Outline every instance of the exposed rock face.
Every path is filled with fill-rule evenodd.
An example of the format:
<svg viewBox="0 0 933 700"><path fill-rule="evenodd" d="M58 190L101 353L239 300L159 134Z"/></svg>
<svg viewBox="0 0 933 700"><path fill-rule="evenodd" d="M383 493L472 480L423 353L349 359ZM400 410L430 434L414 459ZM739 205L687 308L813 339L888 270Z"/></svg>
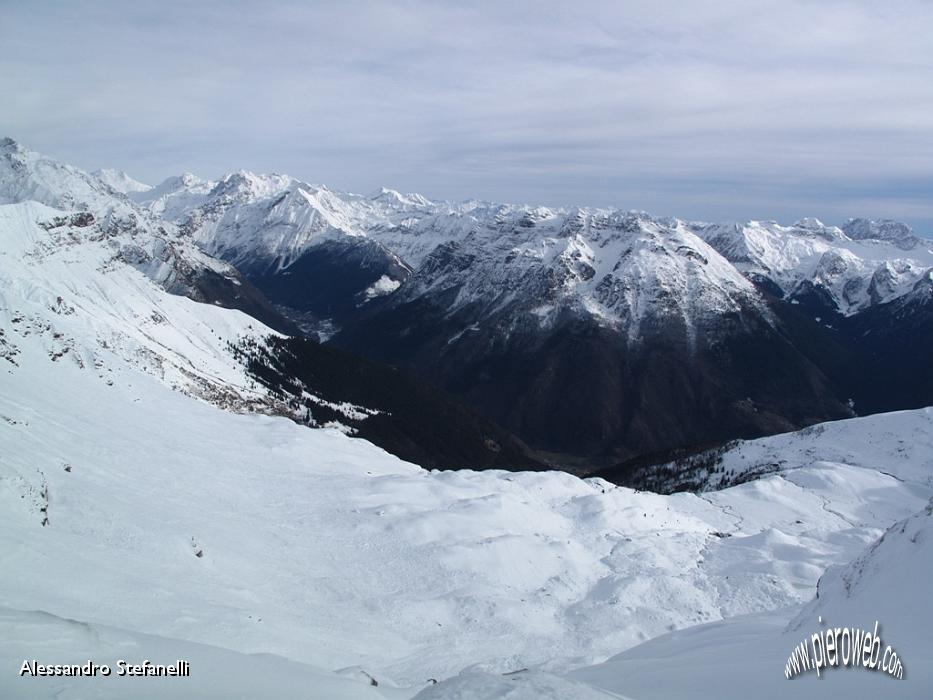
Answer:
<svg viewBox="0 0 933 700"><path fill-rule="evenodd" d="M172 220L205 250L232 263L307 334L378 360L401 366L455 393L536 448L561 454L562 459L601 463L674 447L777 432L828 419L874 410L933 400L909 378L922 360L907 350L904 373L891 370L889 350L864 339L865 324L885 326L899 304L912 305L912 291L933 266L933 252L903 224L853 219L840 228L807 218L786 227L770 221L723 225L688 222L614 210L556 209L476 202L442 203L385 189L371 196L340 193L286 176L238 172L211 183L189 176L134 196L143 206ZM918 336L912 324L925 324L924 316L900 311L893 335L905 339Z"/></svg>

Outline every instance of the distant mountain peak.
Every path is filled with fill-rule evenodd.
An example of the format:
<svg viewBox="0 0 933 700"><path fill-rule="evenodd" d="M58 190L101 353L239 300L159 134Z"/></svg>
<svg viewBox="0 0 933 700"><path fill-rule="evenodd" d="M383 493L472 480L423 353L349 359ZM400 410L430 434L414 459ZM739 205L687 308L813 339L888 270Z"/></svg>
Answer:
<svg viewBox="0 0 933 700"><path fill-rule="evenodd" d="M141 182L133 178L123 170L111 169L98 169L90 174L109 186L115 191L124 194L128 194L132 192L145 192L151 190L152 186Z"/></svg>
<svg viewBox="0 0 933 700"><path fill-rule="evenodd" d="M401 205L416 206L429 206L432 202L422 195L415 193L404 194L396 190L384 186L369 196L371 200Z"/></svg>
<svg viewBox="0 0 933 700"><path fill-rule="evenodd" d="M920 244L920 239L916 236L910 226L901 222L889 219L874 220L866 218L850 218L843 225L842 229L848 237L854 240L881 240L893 243L903 250L910 250Z"/></svg>

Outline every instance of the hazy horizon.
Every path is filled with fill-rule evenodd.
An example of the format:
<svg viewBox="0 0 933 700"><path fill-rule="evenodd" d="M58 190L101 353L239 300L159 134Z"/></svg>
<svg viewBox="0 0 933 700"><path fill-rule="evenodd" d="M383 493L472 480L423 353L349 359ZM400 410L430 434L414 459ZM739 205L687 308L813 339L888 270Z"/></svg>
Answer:
<svg viewBox="0 0 933 700"><path fill-rule="evenodd" d="M0 87L9 96L0 131L27 146L85 169L115 168L151 185L187 170L209 179L229 171L282 172L339 190L367 193L384 186L446 200L480 199L550 206L608 206L705 221L778 220L785 224L810 215L837 225L851 216L905 220L924 236L933 233L933 51L924 28L933 26L933 7L918 0L897 0L882 7L870 2L743 2L724 0L697 6L666 2L552 4L508 2L478 6L410 1L387 4L352 2L335 6L287 1L261 6L244 3L39 3L4 6Z"/></svg>

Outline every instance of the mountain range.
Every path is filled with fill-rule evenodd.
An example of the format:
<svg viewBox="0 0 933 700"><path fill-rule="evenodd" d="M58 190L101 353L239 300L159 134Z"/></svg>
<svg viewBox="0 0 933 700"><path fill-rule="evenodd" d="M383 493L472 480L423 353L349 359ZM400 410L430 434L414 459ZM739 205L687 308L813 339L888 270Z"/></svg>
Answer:
<svg viewBox="0 0 933 700"><path fill-rule="evenodd" d="M69 356L96 368L101 361L96 353L115 351L164 378L174 387L236 410L259 410L292 418L302 424L337 428L375 441L400 456L430 467L542 468L530 448L450 395L391 367L295 337L299 330L231 265L207 254L175 225L142 208L98 178L5 140L0 142L0 205L8 205L1 220L6 256L17 263L4 280L11 290L25 285L49 297L47 306L56 316L71 315L79 302L68 301L72 294L93 292L82 301L86 319L94 319L92 329L97 349L81 358L47 318L31 318L11 308L19 328L43 329L50 334L49 356ZM144 302L142 311L127 287L138 289L138 283L123 281L127 268L141 272L157 289L201 303L241 311L245 314L234 322L227 317L212 327L200 316L189 327L172 313ZM0 354L15 366L18 352L13 335L0 336ZM102 335L93 330L101 321L107 329ZM115 272L101 281L99 271Z"/></svg>
<svg viewBox="0 0 933 700"><path fill-rule="evenodd" d="M767 362L767 343L743 346L759 323L783 357L815 351L848 352L847 333L898 354L887 374L874 375L881 396L898 371L921 392L927 375L917 370L928 325L928 272L908 273L882 297L855 297L818 322L814 315L843 285L814 284L798 294L719 253L686 223L658 222L642 214L610 213L603 248L592 230L575 240L581 254L564 256L570 238L534 236L535 228L564 226L568 212L503 218L503 232L463 233L486 243L424 241L422 257L387 243L405 232L326 234L349 254L310 258L335 281L366 285L328 316L272 300L265 282L285 279L317 246L263 274L212 256L207 230L145 198L150 189L119 192L128 177L108 173L112 184L5 140L0 150L0 558L0 660L16 669L29 657L43 663L190 660L192 677L133 679L0 676L0 696L23 698L308 698L395 700L750 697L928 697L933 690L925 583L930 575L933 410L927 408L839 420L764 438L730 441L702 451L601 466L613 480L544 469L555 456L524 442L424 378L415 363L399 369L339 348L341 337L419 302L441 323L443 307L476 314L492 293L481 277L497 269L486 246L501 245L499 286L514 291L497 320L528 324L509 331L474 315L453 346L485 334L522 363L521 342L571 342L581 366L596 341L636 355L641 344L672 353L647 392L683 397L688 390L673 364L733 342L752 364ZM823 622L870 628L876 618L905 663L905 681L854 668L784 680L786 655ZM908 240L894 224L875 225L870 239L833 232L835 249L873 250L893 267L922 269L927 242ZM631 274L631 295L597 308L595 279L617 264ZM582 406L601 389L597 383L568 388L567 400ZM399 197L382 192L358 202L375 209ZM819 246L830 240L799 229L786 234ZM351 251L384 265L364 274ZM443 206L406 195L397 207ZM194 178L185 177L189 207L199 196ZM535 307L523 295L544 279ZM827 384L853 378L842 366ZM518 235L527 245L507 262Z"/></svg>
<svg viewBox="0 0 933 700"><path fill-rule="evenodd" d="M187 173L149 188L123 173L104 171L99 179L206 253L230 264L269 300L281 317L278 328L297 327L317 341L399 368L455 396L529 446L538 460L585 471L599 468L612 478L624 478L628 460L794 429L819 421L933 404L933 378L927 359L933 349L933 243L899 222L850 219L839 228L808 218L787 226L771 221L709 224L612 209L558 209L477 201L441 202L388 189L367 195L338 192L288 176L236 172L210 182Z"/></svg>

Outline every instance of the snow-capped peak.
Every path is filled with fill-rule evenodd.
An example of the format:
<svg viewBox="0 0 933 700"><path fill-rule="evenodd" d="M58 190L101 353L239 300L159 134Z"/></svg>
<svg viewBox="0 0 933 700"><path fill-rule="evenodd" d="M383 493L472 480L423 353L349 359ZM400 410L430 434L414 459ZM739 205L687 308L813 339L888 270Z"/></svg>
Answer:
<svg viewBox="0 0 933 700"><path fill-rule="evenodd" d="M478 266L482 260L498 261L503 245L522 252L523 260L537 259L539 266L547 267L551 260L567 259L555 251L580 236L596 261L585 262L598 277L575 287L571 295L601 293L582 304L593 313L614 319L621 310L606 310L605 301L614 306L626 295L632 299L624 306L643 309L649 284L643 276L625 277L625 271L637 259L643 274L653 268L659 289L687 289L683 280L692 279L690 295L706 296L701 289L740 290L744 298L754 295L734 278L767 276L791 298L804 282L826 287L841 312L847 314L903 294L933 262L933 254L918 245L905 259L903 240L895 235L899 230L893 223L868 225L867 232L849 225L855 236L810 217L786 227L770 220L735 224L702 224L615 209L553 208L494 203L470 200L456 204L432 201L418 194L404 194L386 186L367 196L339 192L283 175L263 175L241 170L212 183L198 182L168 191L147 193L147 204L153 212L180 224L207 250L235 264L257 264L279 270L287 268L314 246L335 237L370 238L415 270L443 245L469 243L475 260L467 286L475 291L483 285L491 296L499 295L503 283L491 281L506 273L482 272ZM688 233L693 242L678 242L680 256L696 253L696 260L727 260L674 273L663 245L648 245L638 258L618 259L636 243L610 244L610 239L642 236L645 242L662 237L683 238ZM872 284L873 277L882 267L885 285ZM886 240L861 243L869 234ZM734 308L733 303L716 303L713 308ZM526 273L515 269L511 273L528 281ZM606 274L624 281L613 284ZM729 290L719 300L733 296Z"/></svg>
<svg viewBox="0 0 933 700"><path fill-rule="evenodd" d="M32 200L55 208L67 210L108 210L133 208L127 199L97 178L72 166L53 160L20 145L11 138L0 141L0 203L9 204Z"/></svg>
<svg viewBox="0 0 933 700"><path fill-rule="evenodd" d="M129 194L132 199L152 212L166 219L174 220L176 212L196 206L213 190L217 183L205 180L191 173L186 172L181 175L169 177L148 191Z"/></svg>
<svg viewBox="0 0 933 700"><path fill-rule="evenodd" d="M509 274L526 275L514 262L535 260L544 269L557 260L566 269L568 257L582 245L571 266L579 269L567 278L586 278L571 291L589 311L614 318L619 311L606 310L628 295L627 307L644 309L647 278L625 275L635 260L661 290L686 289L704 299L701 289L740 290L743 298L752 293L736 277L767 278L790 300L815 286L825 290L839 312L848 315L906 294L933 265L933 250L901 223L852 218L841 228L807 217L788 227L773 221L751 221L744 224L706 224L613 209L535 207L470 200L459 203L439 202L385 187L368 196L343 193L281 174L258 174L244 169L213 180L204 180L188 173L168 179L153 188L131 190L124 173L103 172L96 178L24 149L12 139L4 139L0 154L6 165L0 173L0 202L33 199L58 208L98 209L117 206L139 213L132 204L142 205L154 219L175 223L204 249L235 264L249 262L284 270L316 244L336 238L369 238L414 271L442 246L469 244L474 261L468 287L485 286L491 297L500 294L504 271L492 272L506 247L522 257L510 259ZM676 256L696 255L695 261L718 261L673 272L669 249L658 240L682 239L689 234L691 242L679 241ZM637 245L632 236L642 238L643 252L629 259L629 252ZM115 195L113 181L127 193ZM481 261L489 261L490 270L481 272Z"/></svg>
<svg viewBox="0 0 933 700"><path fill-rule="evenodd" d="M0 147L0 204L22 205L34 202L57 211L62 215L54 217L46 212L42 216L44 228L65 231L68 225L82 229L81 235L71 234L62 239L61 243L78 244L106 240L113 256L142 272L167 291L202 300L199 284L203 275L214 275L229 282L239 274L227 264L206 254L180 233L177 226L158 217L152 210L142 207L95 176L25 148L7 138ZM148 192L131 193L137 196L146 196Z"/></svg>
<svg viewBox="0 0 933 700"><path fill-rule="evenodd" d="M149 191L148 199L155 199L162 196L176 192L198 188L206 184L210 186L209 189L215 185L206 181L190 172L186 172L181 175L168 177Z"/></svg>
<svg viewBox="0 0 933 700"><path fill-rule="evenodd" d="M844 237L841 229L835 226L829 226L825 224L819 219L815 217L805 217L796 221L793 225L794 228L809 232L827 239L827 240L840 239Z"/></svg>
<svg viewBox="0 0 933 700"><path fill-rule="evenodd" d="M262 175L246 170L242 170L223 176L215 186L213 193L218 196L226 195L245 201L252 201L259 198L268 197L280 192L291 185L296 180L290 176L277 174Z"/></svg>
<svg viewBox="0 0 933 700"><path fill-rule="evenodd" d="M90 173L95 177L109 186L115 191L124 194L143 192L151 190L152 186L138 181L128 175L125 171L112 169L100 169Z"/></svg>
<svg viewBox="0 0 933 700"><path fill-rule="evenodd" d="M888 219L880 220L874 220L863 218L851 218L844 223L842 229L851 240L872 240L889 241L905 251L912 250L921 244L920 239L914 235L911 227L906 224Z"/></svg>
<svg viewBox="0 0 933 700"><path fill-rule="evenodd" d="M382 187L377 191L370 195L369 199L391 205L397 205L413 207L426 207L431 205L431 201L419 194L415 193L402 194L401 192L390 188Z"/></svg>

